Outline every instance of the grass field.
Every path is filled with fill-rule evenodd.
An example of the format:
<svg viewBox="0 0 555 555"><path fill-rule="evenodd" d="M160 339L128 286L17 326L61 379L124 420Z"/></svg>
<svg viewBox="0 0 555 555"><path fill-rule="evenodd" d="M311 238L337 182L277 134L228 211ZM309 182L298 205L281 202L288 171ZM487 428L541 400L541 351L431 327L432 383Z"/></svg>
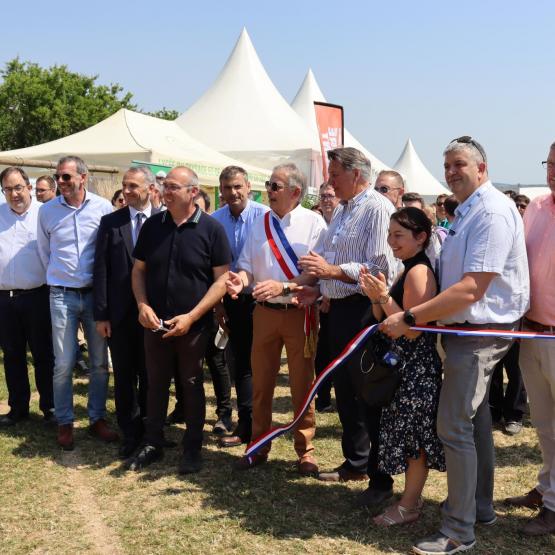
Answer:
<svg viewBox="0 0 555 555"><path fill-rule="evenodd" d="M432 472L425 490L425 511L420 521L404 528L381 530L371 524L371 511L353 509L352 501L365 484L326 484L310 478L300 478L295 471L294 453L289 436L275 441L269 463L245 473L234 471L231 465L244 449L220 450L209 432L214 421L214 397L208 378L207 391L209 401L204 468L199 474L185 478L177 476L178 449L166 450L165 459L138 473L125 472L116 456L118 447L99 443L87 436L86 401L86 380L75 381L76 423L76 450L66 454L55 445L55 429L46 427L39 415L36 394L32 396L32 419L9 430L0 430L0 554L110 554L163 553L200 554L215 553L238 554L385 554L410 552L411 541L436 531L439 521L439 503L446 495L446 475ZM533 512L526 510L507 510L500 502L505 496L523 493L533 486L541 459L535 433L528 423L522 433L513 438L496 431L497 463L495 498L500 521L492 528L478 528L476 554L555 554L555 539L551 537L532 539L521 536L517 530ZM335 414L318 415L316 453L321 469L329 469L341 462L338 418ZM276 422L286 422L291 418L286 375L281 374L274 407ZM1 371L0 386L0 412L7 412L7 393ZM166 431L169 438L180 441L183 427L174 425ZM402 490L402 477L395 481L396 493ZM113 414L113 400L108 407Z"/></svg>

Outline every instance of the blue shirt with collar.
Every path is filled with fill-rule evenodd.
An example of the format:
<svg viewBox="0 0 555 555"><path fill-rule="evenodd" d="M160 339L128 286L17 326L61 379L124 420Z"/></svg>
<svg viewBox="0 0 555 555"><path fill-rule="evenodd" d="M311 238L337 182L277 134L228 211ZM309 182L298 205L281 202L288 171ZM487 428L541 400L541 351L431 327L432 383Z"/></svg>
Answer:
<svg viewBox="0 0 555 555"><path fill-rule="evenodd" d="M80 288L92 285L93 268L96 237L101 217L112 212L112 207L109 201L93 193L86 191L83 203L78 207L71 206L67 203L62 195L42 205L39 211L37 238L40 257L47 269L47 284L51 286L60 286Z"/></svg>
<svg viewBox="0 0 555 555"><path fill-rule="evenodd" d="M227 237L231 247L232 255L231 271L237 272L237 261L244 245L247 237L251 230L253 222L260 216L269 211L269 207L255 201L248 200L247 205L237 218L233 216L228 206L224 206L213 213L212 215L224 228Z"/></svg>

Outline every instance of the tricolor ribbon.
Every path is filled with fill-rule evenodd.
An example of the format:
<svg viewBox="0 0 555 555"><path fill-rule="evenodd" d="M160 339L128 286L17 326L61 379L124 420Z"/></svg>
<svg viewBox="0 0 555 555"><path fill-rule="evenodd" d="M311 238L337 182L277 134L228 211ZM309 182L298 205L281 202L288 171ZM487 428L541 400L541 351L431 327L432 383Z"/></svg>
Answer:
<svg viewBox="0 0 555 555"><path fill-rule="evenodd" d="M323 371L315 380L306 395L303 403L291 422L285 425L274 428L250 442L245 451L245 456L249 458L273 440L291 430L300 420L315 396L323 381L329 376L334 373L337 368L351 356L364 341L368 337L376 331L379 324L374 324L363 329L349 342L340 355L327 365ZM504 337L518 339L555 339L555 334L549 334L536 332L488 329L477 329L420 325L409 328L414 331L462 336L479 336Z"/></svg>

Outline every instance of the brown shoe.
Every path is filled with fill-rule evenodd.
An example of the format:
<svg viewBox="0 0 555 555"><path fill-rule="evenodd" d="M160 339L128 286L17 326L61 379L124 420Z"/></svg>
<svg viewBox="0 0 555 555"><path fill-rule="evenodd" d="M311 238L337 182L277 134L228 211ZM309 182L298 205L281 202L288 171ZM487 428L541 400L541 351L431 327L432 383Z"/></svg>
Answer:
<svg viewBox="0 0 555 555"><path fill-rule="evenodd" d="M537 516L527 522L522 529L523 533L529 536L539 536L549 534L555 532L555 512L543 506Z"/></svg>
<svg viewBox="0 0 555 555"><path fill-rule="evenodd" d="M318 476L319 471L317 463L315 459L312 455L305 455L300 458L297 464L298 471L301 476Z"/></svg>
<svg viewBox="0 0 555 555"><path fill-rule="evenodd" d="M237 435L233 435L231 436L227 436L221 437L218 441L218 446L224 448L239 446L243 443L248 443L239 436Z"/></svg>
<svg viewBox="0 0 555 555"><path fill-rule="evenodd" d="M74 449L73 424L66 424L64 425L59 425L57 435L57 442L60 447L64 450L69 451Z"/></svg>
<svg viewBox="0 0 555 555"><path fill-rule="evenodd" d="M263 464L267 461L268 457L269 456L265 455L256 453L248 457L246 456L241 457L234 465L237 470L248 470L257 466Z"/></svg>
<svg viewBox="0 0 555 555"><path fill-rule="evenodd" d="M364 473L356 472L347 468L341 466L330 472L325 472L319 473L319 480L327 482L336 482L359 481L363 481L368 480L368 476Z"/></svg>
<svg viewBox="0 0 555 555"><path fill-rule="evenodd" d="M118 433L110 429L105 419L100 419L95 422L89 426L89 434L103 441L108 442L114 442L119 440L119 436Z"/></svg>
<svg viewBox="0 0 555 555"><path fill-rule="evenodd" d="M535 488L534 488L528 492L524 495L506 498L503 503L510 506L523 507L533 509L537 509L543 506L541 493Z"/></svg>

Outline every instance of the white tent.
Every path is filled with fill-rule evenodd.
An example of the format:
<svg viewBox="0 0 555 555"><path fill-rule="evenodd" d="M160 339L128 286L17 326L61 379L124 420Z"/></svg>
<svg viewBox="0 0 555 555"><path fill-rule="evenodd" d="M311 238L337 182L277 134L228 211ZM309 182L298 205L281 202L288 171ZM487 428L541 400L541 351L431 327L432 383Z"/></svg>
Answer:
<svg viewBox="0 0 555 555"><path fill-rule="evenodd" d="M259 59L246 30L244 28L238 41L220 73L209 89L175 121L190 134L205 144L225 154L262 167L271 167L281 162L294 161L310 176L321 167L321 157L319 144L316 137L280 94L270 79Z"/></svg>
<svg viewBox="0 0 555 555"><path fill-rule="evenodd" d="M401 155L393 167L397 171L403 176L406 185L405 192L415 192L424 197L427 202L434 201L437 196L441 194L451 194L448 188L443 185L430 173L421 160L415 150L410 138L409 138Z"/></svg>
<svg viewBox="0 0 555 555"><path fill-rule="evenodd" d="M528 196L531 200L539 196L542 196L550 193L551 189L546 186L519 186L518 190L518 194L522 194Z"/></svg>
<svg viewBox="0 0 555 555"><path fill-rule="evenodd" d="M291 106L307 124L318 140L319 135L316 120L314 102L327 102L327 101L320 88L311 69L309 69L304 80L291 104ZM371 153L351 135L351 134L345 127L344 132L344 146L347 146L356 148L365 154L371 162L373 180L381 170L391 169Z"/></svg>
<svg viewBox="0 0 555 555"><path fill-rule="evenodd" d="M240 162L222 154L194 139L173 121L164 120L120 108L116 113L88 129L60 139L39 145L0 153L3 156L14 156L26 159L38 159L55 160L64 155L71 154L81 156L87 163L120 167L122 172L130 166L132 159L165 166L187 165L196 171L202 185L217 186L219 173L226 165L245 165ZM264 181L268 175L267 170L246 166L255 189L262 190Z"/></svg>

